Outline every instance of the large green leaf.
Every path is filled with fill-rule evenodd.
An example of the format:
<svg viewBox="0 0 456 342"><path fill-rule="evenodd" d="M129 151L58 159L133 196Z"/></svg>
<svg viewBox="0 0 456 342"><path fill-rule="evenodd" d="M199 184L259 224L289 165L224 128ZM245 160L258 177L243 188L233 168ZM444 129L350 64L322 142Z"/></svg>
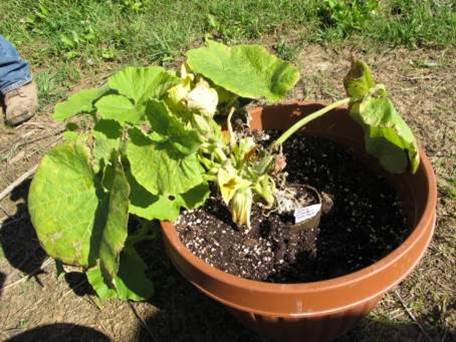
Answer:
<svg viewBox="0 0 456 342"><path fill-rule="evenodd" d="M100 268L109 285L117 274L119 267L120 252L122 251L128 234L128 213L130 188L122 166L119 160L119 155L114 152L111 164L106 167L103 179L103 186L107 191L106 198L106 220L101 231L101 236L98 255L100 260Z"/></svg>
<svg viewBox="0 0 456 342"><path fill-rule="evenodd" d="M153 130L167 138L167 141L178 151L185 155L191 154L197 150L201 143L198 134L192 129L186 128L182 121L172 114L164 102L156 100L150 100L147 104L146 114L149 122L150 122Z"/></svg>
<svg viewBox="0 0 456 342"><path fill-rule="evenodd" d="M178 78L163 68L156 66L151 66L149 67L128 67L118 72L111 77L108 82L110 87L117 90L120 94L124 95L133 100L137 104L145 100L152 98L161 98L168 89L179 82Z"/></svg>
<svg viewBox="0 0 456 342"><path fill-rule="evenodd" d="M89 282L101 299L109 299L116 298L124 300L128 300L139 301L144 300L152 296L154 289L153 283L145 276L146 265L133 247L128 247L121 253L120 262L119 274L113 279L114 288L111 288L106 284L99 266L95 266L87 271L87 277Z"/></svg>
<svg viewBox="0 0 456 342"><path fill-rule="evenodd" d="M293 88L299 78L299 72L295 67L269 53L265 48L259 45L240 45L229 47L223 44L212 41L207 41L207 47L202 47L187 51L187 63L194 72L201 74L217 85L242 97L253 98L265 98L271 101L277 101L283 98L289 90Z"/></svg>
<svg viewBox="0 0 456 342"><path fill-rule="evenodd" d="M66 101L56 104L53 117L56 120L61 121L69 118L80 113L89 113L94 111L94 102L104 95L109 92L109 87L105 86L100 88L95 88L85 89L78 92L69 97Z"/></svg>
<svg viewBox="0 0 456 342"><path fill-rule="evenodd" d="M127 157L130 163L131 173L139 183L149 192L156 195L175 196L183 193L200 184L204 181L203 177L204 171L199 162L196 153L184 156L168 141L157 141L145 135L138 129L132 129L129 133L130 137L127 147Z"/></svg>
<svg viewBox="0 0 456 342"><path fill-rule="evenodd" d="M129 173L127 173L128 180L131 188L130 199L130 204L129 211L131 213L148 220L156 219L173 221L177 218L180 212L181 204L178 197L169 199L168 196L152 194L139 184L133 176Z"/></svg>
<svg viewBox="0 0 456 342"><path fill-rule="evenodd" d="M131 187L130 202L130 213L149 220L155 219L173 221L179 216L181 207L184 207L189 209L197 207L203 204L209 194L209 188L207 183L205 182L189 190L185 194L173 196L154 195L149 192L136 181L132 175L127 173L128 180Z"/></svg>
<svg viewBox="0 0 456 342"><path fill-rule="evenodd" d="M99 202L97 194L93 171L89 162L89 149L76 140L56 146L50 150L43 158L38 168L31 185L28 200L28 205L31 219L41 243L49 255L66 263L84 266L88 266L91 243L92 231Z"/></svg>
<svg viewBox="0 0 456 342"><path fill-rule="evenodd" d="M206 200L210 194L209 184L205 181L204 182L192 188L179 196L182 202L182 206L188 209L196 208L204 204Z"/></svg>
<svg viewBox="0 0 456 342"><path fill-rule="evenodd" d="M95 137L95 141L92 152L94 157L98 163L103 160L105 166L108 163L111 157L114 150L119 148L120 139L122 134L122 128L120 124L116 121L112 120L104 120L102 119L97 122L92 131L93 136Z"/></svg>
<svg viewBox="0 0 456 342"><path fill-rule="evenodd" d="M102 97L96 104L96 108L102 119L107 119L114 120L122 124L126 122L135 124L141 122L144 116L144 107L140 105L135 106L129 99L124 96L120 95L110 95Z"/></svg>

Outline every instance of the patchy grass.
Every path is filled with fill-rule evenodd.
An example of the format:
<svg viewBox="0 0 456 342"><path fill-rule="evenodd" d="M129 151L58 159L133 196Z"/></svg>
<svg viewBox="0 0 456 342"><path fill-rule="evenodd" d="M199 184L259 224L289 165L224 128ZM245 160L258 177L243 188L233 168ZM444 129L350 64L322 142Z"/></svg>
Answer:
<svg viewBox="0 0 456 342"><path fill-rule="evenodd" d="M133 63L140 61L166 61L179 52L187 49L190 44L205 35L211 35L226 41L236 42L262 39L266 36L274 36L277 43L295 38L295 42L334 41L351 38L355 35L374 44L406 45L410 47L433 46L449 46L456 43L456 6L452 0L433 1L429 0L311 0L304 2L297 0L270 0L248 1L237 0L189 1L172 2L164 0L117 0L99 1L95 0L77 1L66 0L58 1L49 0L29 1L4 0L0 5L0 31L24 50L30 51L29 57L34 64L45 63L49 59L64 59L71 60L81 58L89 65L96 65L105 61L126 61Z"/></svg>
<svg viewBox="0 0 456 342"><path fill-rule="evenodd" d="M303 45L313 42L339 44L349 41L365 48L402 45L413 48L428 46L446 47L456 44L456 4L450 0L433 1L429 0L309 0L304 2L299 0L214 0L180 1L154 0L87 0L83 1L63 0L1 0L0 5L0 33L15 43L21 52L31 63L41 88L40 99L43 106L54 103L63 97L68 88L83 79L125 64L168 64L191 46L200 43L203 37L210 37L232 43L254 41L268 45L283 58L294 61Z"/></svg>

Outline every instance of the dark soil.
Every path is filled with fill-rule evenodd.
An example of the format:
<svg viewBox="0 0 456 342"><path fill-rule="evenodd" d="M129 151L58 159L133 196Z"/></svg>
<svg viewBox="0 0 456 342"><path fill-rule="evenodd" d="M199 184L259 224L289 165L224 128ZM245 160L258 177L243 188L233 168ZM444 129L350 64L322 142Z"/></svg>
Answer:
<svg viewBox="0 0 456 342"><path fill-rule="evenodd" d="M209 264L229 273L250 279L275 282L297 282L323 280L352 272L369 265L383 257L402 242L410 231L403 214L395 191L385 180L371 171L359 160L334 142L320 138L299 136L290 139L284 146L284 152L287 158L288 179L290 183L308 184L330 195L335 205L328 214L322 216L319 227L312 230L298 230L291 228L294 222L290 217L274 214L265 217L258 206L253 209L251 232L246 232L231 223L230 214L218 196L212 196L202 208L185 212L180 218L176 225L182 241L192 252Z"/></svg>

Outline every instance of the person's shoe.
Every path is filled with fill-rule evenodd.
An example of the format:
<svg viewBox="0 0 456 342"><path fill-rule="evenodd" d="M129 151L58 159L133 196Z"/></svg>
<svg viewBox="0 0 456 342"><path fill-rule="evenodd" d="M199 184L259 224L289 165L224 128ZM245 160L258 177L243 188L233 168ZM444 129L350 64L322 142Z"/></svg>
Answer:
<svg viewBox="0 0 456 342"><path fill-rule="evenodd" d="M33 81L16 89L12 90L5 94L4 99L4 103L6 108L5 117L5 121L7 125L11 126L15 126L20 124L30 119L34 115L36 111L38 106L37 89L35 82Z"/></svg>

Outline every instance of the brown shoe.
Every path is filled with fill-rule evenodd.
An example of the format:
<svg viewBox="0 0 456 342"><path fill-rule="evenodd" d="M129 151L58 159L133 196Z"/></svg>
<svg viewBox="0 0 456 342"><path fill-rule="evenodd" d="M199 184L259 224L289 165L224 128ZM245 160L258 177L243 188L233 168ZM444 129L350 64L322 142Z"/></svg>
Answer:
<svg viewBox="0 0 456 342"><path fill-rule="evenodd" d="M15 126L28 120L34 115L36 111L38 106L37 89L35 82L31 82L16 89L12 90L5 94L4 103L6 108L5 119L6 124L10 126Z"/></svg>

